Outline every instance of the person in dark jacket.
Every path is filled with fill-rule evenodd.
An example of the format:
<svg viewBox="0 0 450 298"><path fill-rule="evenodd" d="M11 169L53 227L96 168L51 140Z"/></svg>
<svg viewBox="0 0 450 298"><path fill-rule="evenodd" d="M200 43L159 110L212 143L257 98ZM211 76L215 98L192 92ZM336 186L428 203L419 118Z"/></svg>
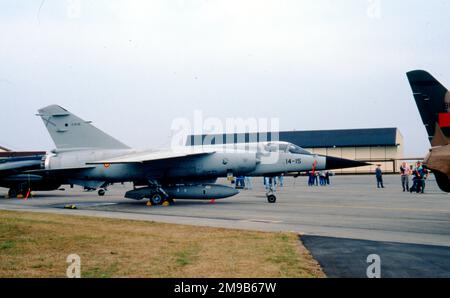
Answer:
<svg viewBox="0 0 450 298"><path fill-rule="evenodd" d="M416 162L416 167L413 171L413 186L410 190L411 194L414 191L418 193L424 193L425 185L425 181L428 176L428 172L422 165L420 161Z"/></svg>
<svg viewBox="0 0 450 298"><path fill-rule="evenodd" d="M376 177L377 181L377 188L384 188L382 174L383 174L381 169L381 165L379 164L376 169L375 172Z"/></svg>

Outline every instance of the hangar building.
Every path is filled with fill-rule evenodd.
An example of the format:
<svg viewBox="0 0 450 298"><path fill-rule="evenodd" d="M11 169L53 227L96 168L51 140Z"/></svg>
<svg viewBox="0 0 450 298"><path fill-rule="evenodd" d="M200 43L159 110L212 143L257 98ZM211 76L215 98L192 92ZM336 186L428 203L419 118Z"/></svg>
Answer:
<svg viewBox="0 0 450 298"><path fill-rule="evenodd" d="M403 137L398 128L373 128L369 129L320 130L314 131L282 131L277 134L275 133L238 133L232 134L192 135L187 138L187 145L200 145L206 141L210 144L236 143L247 142L279 140L293 143L308 150L313 153L373 163L374 166L340 170L334 171L337 173L347 174L362 173L373 173L375 169L375 164L381 164L382 168L385 173L398 171L398 160L403 158L404 150L404 146Z"/></svg>

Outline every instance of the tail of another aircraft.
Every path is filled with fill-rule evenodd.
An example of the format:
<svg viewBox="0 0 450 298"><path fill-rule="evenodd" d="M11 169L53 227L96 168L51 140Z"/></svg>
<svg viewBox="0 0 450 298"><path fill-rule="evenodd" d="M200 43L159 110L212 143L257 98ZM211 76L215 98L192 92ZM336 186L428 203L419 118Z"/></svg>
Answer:
<svg viewBox="0 0 450 298"><path fill-rule="evenodd" d="M415 70L407 73L407 76L412 89L415 100L423 122L426 128L431 145L434 146L449 145L450 129L450 94L446 88L427 72L422 70Z"/></svg>
<svg viewBox="0 0 450 298"><path fill-rule="evenodd" d="M129 147L112 137L90 124L90 122L83 120L58 105L50 105L50 106L40 109L38 114L42 119L55 144L57 149L81 149L85 148L106 149L128 149Z"/></svg>

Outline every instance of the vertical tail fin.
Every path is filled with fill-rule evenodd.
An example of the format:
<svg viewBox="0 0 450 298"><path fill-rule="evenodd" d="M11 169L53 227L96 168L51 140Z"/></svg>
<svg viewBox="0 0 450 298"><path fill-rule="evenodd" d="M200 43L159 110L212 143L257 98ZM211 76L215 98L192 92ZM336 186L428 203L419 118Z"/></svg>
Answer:
<svg viewBox="0 0 450 298"><path fill-rule="evenodd" d="M430 142L434 146L446 145L449 144L450 130L450 94L446 88L427 72L422 70L415 70L407 73L407 77L411 86L415 100L423 122L426 128Z"/></svg>
<svg viewBox="0 0 450 298"><path fill-rule="evenodd" d="M106 149L128 149L129 147L112 137L90 124L90 122L82 120L65 109L57 105L51 105L44 108L40 109L38 114L42 119L47 129L55 144L57 149L91 148Z"/></svg>

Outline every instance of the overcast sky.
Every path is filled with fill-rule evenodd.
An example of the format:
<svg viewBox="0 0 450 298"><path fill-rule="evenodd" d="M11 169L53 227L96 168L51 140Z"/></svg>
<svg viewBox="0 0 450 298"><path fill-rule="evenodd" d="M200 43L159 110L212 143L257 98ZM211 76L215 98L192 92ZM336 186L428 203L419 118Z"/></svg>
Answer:
<svg viewBox="0 0 450 298"><path fill-rule="evenodd" d="M0 144L15 149L50 149L54 146L40 119L35 116L37 109L50 104L59 104L131 146L139 148L169 146L172 121L179 116L193 119L195 110L200 110L205 117L257 117L279 117L281 130L305 130L380 127L398 127L406 140L406 155L424 155L429 145L405 75L408 70L426 69L445 85L450 88L450 1L440 0L419 1L415 0L350 0L342 1L324 0L296 1L171 0L151 1L3 0L0 4Z"/></svg>

